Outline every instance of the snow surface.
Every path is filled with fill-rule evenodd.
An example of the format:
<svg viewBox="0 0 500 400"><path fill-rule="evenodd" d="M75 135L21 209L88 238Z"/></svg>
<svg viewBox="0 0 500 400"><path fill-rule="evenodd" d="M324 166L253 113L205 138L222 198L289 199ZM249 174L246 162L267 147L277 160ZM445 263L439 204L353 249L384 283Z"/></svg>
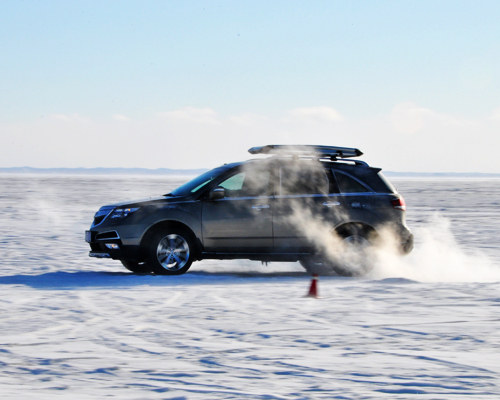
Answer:
<svg viewBox="0 0 500 400"><path fill-rule="evenodd" d="M500 294L499 206L500 180L392 179L408 203L408 223L416 235L416 249L405 258L379 257L371 274L363 278L319 277L319 299L305 297L311 279L297 263L273 263L267 266L248 261L210 261L195 263L188 274L176 277L130 275L117 261L90 259L83 234L99 206L116 201L165 193L179 184L181 179L157 176L128 177L11 175L0 175L0 240L2 251L0 279L0 392L2 399L107 398L134 399L460 399L498 399L500 395Z"/></svg>

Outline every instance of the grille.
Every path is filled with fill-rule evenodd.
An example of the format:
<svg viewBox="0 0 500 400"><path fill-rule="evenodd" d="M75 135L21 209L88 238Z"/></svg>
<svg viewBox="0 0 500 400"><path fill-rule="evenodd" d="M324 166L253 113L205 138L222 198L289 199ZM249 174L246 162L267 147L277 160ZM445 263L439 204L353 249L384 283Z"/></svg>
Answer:
<svg viewBox="0 0 500 400"><path fill-rule="evenodd" d="M96 240L115 239L121 239L116 231L110 231L108 232L100 233L96 235Z"/></svg>

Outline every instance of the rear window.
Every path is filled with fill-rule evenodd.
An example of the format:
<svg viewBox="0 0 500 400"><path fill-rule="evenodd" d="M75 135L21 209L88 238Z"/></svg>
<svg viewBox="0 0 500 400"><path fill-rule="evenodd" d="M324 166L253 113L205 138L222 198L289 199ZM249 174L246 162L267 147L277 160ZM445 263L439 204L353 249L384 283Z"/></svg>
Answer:
<svg viewBox="0 0 500 400"><path fill-rule="evenodd" d="M335 171L335 176L341 193L354 193L371 192L372 190L367 187L354 178L348 175L338 171Z"/></svg>
<svg viewBox="0 0 500 400"><path fill-rule="evenodd" d="M380 171L377 175L377 176L380 180L382 185L385 186L387 192L390 193L396 193L397 191L396 189L387 179ZM382 190L379 191L382 192Z"/></svg>
<svg viewBox="0 0 500 400"><path fill-rule="evenodd" d="M375 168L355 166L343 166L342 170L338 168L333 168L336 180L339 186L340 192L345 193L361 193L365 192L388 193L396 193L396 189L392 185L383 175L379 169Z"/></svg>

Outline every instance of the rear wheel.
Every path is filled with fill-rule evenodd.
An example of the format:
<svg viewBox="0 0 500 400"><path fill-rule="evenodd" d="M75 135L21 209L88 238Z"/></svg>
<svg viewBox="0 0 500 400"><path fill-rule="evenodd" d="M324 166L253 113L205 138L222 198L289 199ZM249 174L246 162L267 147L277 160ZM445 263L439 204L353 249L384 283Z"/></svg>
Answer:
<svg viewBox="0 0 500 400"><path fill-rule="evenodd" d="M187 272L191 265L194 257L194 252L192 235L185 231L172 231L164 230L157 233L153 236L148 249L149 265L153 272L160 275L178 275Z"/></svg>
<svg viewBox="0 0 500 400"><path fill-rule="evenodd" d="M336 246L335 251L329 252L323 251L300 260L301 265L311 274L328 275L336 274L342 276L360 276L369 272L372 268L368 253L376 234L371 230L358 226L352 226L335 233L340 240L335 242Z"/></svg>

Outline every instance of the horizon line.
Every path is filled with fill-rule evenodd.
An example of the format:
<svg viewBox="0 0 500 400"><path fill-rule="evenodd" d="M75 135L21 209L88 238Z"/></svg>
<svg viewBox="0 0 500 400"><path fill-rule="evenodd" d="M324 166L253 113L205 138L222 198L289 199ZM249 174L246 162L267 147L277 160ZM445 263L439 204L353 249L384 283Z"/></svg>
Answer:
<svg viewBox="0 0 500 400"><path fill-rule="evenodd" d="M201 173L209 170L209 168L197 168L185 169L167 168L163 167L159 168L133 167L36 167L25 166L21 167L0 167L0 173L10 173L23 174L34 173L49 173L53 174L58 173L80 174L84 173L97 174L104 174L108 173L113 174L163 174L167 175L176 174L182 174L187 175ZM490 172L466 171L457 172L431 171L424 172L418 171L395 171L385 170L383 174L395 176L446 176L495 177L500 177L500 173Z"/></svg>

